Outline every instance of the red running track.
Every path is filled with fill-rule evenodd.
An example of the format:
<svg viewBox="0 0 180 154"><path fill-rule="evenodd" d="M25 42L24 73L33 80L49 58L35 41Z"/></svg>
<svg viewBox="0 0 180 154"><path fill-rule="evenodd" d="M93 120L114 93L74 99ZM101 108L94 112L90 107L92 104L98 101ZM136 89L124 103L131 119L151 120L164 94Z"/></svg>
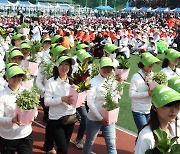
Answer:
<svg viewBox="0 0 180 154"><path fill-rule="evenodd" d="M42 147L43 147L45 133L45 129L41 127L45 126L45 125L42 121L42 110L43 109L39 108L39 113L38 117L33 124L33 130L34 144L33 153L36 154L45 154ZM117 142L116 140L117 148L117 153L120 154L133 154L135 139L136 137L128 133L118 129L116 130L117 134ZM97 154L102 154L100 153L107 154L107 152L104 139L103 137L97 137L95 142L93 146L93 152ZM70 143L68 151L68 154L82 154L82 150L77 149L74 144ZM71 140L74 140L76 137L78 128L78 124L76 124ZM40 126L41 125L43 126Z"/></svg>

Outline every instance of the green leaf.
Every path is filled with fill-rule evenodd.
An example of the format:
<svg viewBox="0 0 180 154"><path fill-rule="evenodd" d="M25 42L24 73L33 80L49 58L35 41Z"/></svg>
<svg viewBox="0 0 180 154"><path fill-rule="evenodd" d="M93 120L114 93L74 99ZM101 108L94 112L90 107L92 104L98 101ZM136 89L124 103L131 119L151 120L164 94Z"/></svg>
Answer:
<svg viewBox="0 0 180 154"><path fill-rule="evenodd" d="M173 153L176 154L174 153L180 154L180 144L174 144L171 148Z"/></svg>

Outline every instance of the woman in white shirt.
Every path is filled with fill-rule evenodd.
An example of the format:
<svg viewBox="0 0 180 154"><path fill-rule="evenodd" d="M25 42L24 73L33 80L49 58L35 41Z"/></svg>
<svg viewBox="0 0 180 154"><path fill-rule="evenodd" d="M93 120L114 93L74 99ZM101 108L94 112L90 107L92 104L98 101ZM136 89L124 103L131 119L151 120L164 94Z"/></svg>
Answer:
<svg viewBox="0 0 180 154"><path fill-rule="evenodd" d="M0 153L5 154L9 153L10 154L15 154L16 151L19 154L32 154L33 144L32 132L32 128L31 124L23 125L18 121L18 118L16 114L16 98L17 94L23 90L21 86L22 79L25 74L23 70L19 66L15 65L12 65L6 69L6 77L8 84L2 92L1 91L0 98Z"/></svg>
<svg viewBox="0 0 180 154"><path fill-rule="evenodd" d="M173 49L170 49L165 52L167 52L165 56L165 58L163 62L162 67L164 69L160 70L165 74L166 74L166 75L168 79L169 80L174 77L176 76L180 76L180 68L178 68L180 57L180 52L177 51Z"/></svg>
<svg viewBox="0 0 180 154"><path fill-rule="evenodd" d="M101 115L100 110L104 103L105 103L104 92L106 91L103 86L104 84L107 80L106 80L110 75L111 74L114 67L111 58L106 57L102 57L100 61L100 70L98 75L96 76L90 81L91 85L91 89L88 91L87 96L87 104L89 108L87 123L86 130L86 139L83 150L83 154L91 154L91 149L99 131L102 130L103 135L105 139L108 153L111 154L117 154L116 145L116 138L115 123L108 125L108 121ZM115 89L113 92L114 96L112 99L116 102L118 102L119 97L120 99L120 94L116 93ZM115 84L117 84L116 81Z"/></svg>
<svg viewBox="0 0 180 154"><path fill-rule="evenodd" d="M74 123L69 124L65 125L62 121L65 116L74 115L76 112L76 108L75 108L71 105L72 101L72 96L69 95L70 83L68 78L71 76L72 68L73 63L74 65L74 60L67 56L61 56L57 61L55 66L54 71L53 77L48 80L45 86L45 90L44 101L46 106L49 106L49 120L47 126L49 129L50 127L57 149L57 153L61 154L59 153L67 154L68 149L68 145L74 128Z"/></svg>
<svg viewBox="0 0 180 154"><path fill-rule="evenodd" d="M153 131L160 128L161 129L166 132L168 137L172 138L176 136L180 136L179 121L177 121L177 117L178 113L180 110L180 94L174 90L168 87L160 85L156 87L153 91L152 96L152 102L153 104L151 108L150 115L150 120L147 126L144 127L140 132L137 138L137 140L135 148L135 154L145 154L145 152L149 149L153 149L157 146L158 142L157 138ZM180 139L178 139L178 143L180 143Z"/></svg>
<svg viewBox="0 0 180 154"><path fill-rule="evenodd" d="M141 55L140 63L139 61L138 68L139 66L140 70L132 76L129 91L129 95L131 99L131 108L133 115L134 121L139 132L145 124L147 124L148 121L150 117L151 99L151 91L149 88L149 86L148 81L152 78L153 74L152 70L155 63L159 62L159 59L158 59L154 56L148 52L146 52Z"/></svg>

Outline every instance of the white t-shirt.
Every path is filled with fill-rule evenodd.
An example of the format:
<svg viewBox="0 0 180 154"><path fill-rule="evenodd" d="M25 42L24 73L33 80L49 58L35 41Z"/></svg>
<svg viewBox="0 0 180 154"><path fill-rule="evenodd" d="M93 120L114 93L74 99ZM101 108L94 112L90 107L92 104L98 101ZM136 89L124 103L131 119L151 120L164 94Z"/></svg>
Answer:
<svg viewBox="0 0 180 154"><path fill-rule="evenodd" d="M151 130L150 126L146 126L146 127L142 129L138 136L138 137L135 147L135 153L133 154L145 154L145 152L149 149L153 149L155 146L155 142L152 130ZM174 123L170 123L170 137L172 138L176 136L175 133L175 125ZM177 135L178 136L180 136L180 129L179 124L180 126L180 122L178 119ZM180 137L178 140L178 143L180 143Z"/></svg>
<svg viewBox="0 0 180 154"><path fill-rule="evenodd" d="M14 123L12 123L12 118L16 117L15 116L16 108L16 97L18 93L19 92L13 92L8 86L1 92L0 97L0 136L6 139L18 139L26 137L30 134L31 134L32 130L31 124L20 126ZM18 91L22 91L24 89L20 87Z"/></svg>
<svg viewBox="0 0 180 154"><path fill-rule="evenodd" d="M176 71L175 72L173 71L172 70L169 66L167 67L162 69L161 72L162 72L166 75L168 80L169 80L174 77L176 76L180 76L180 68L176 68Z"/></svg>
<svg viewBox="0 0 180 154"><path fill-rule="evenodd" d="M151 103L151 98L148 93L148 88L149 88L141 76L137 73L135 73L132 77L130 84L129 93L129 95L131 99L131 108L133 112L138 112L147 114L150 113L150 109L152 104ZM142 70L137 71L145 78L146 78Z"/></svg>

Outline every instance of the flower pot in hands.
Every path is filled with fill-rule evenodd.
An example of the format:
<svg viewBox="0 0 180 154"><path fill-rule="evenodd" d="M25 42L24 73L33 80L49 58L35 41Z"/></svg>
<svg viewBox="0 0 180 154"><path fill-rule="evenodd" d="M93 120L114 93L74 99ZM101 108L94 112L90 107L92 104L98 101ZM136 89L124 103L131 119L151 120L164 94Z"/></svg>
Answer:
<svg viewBox="0 0 180 154"><path fill-rule="evenodd" d="M37 109L25 110L21 110L17 105L16 112L17 116L18 114L18 121L23 125L31 124L32 121L34 121L34 118L36 114Z"/></svg>
<svg viewBox="0 0 180 154"><path fill-rule="evenodd" d="M123 80L127 80L129 73L130 69L121 69L115 68L115 74L119 76L118 77L122 79Z"/></svg>
<svg viewBox="0 0 180 154"><path fill-rule="evenodd" d="M149 87L151 91L152 90L157 86L159 85L156 81L152 81L149 83Z"/></svg>
<svg viewBox="0 0 180 154"><path fill-rule="evenodd" d="M70 87L69 94L70 95L72 95L72 101L73 99L72 103L72 107L73 106L76 108L81 107L85 101L87 95L86 91L79 93L72 87Z"/></svg>
<svg viewBox="0 0 180 154"><path fill-rule="evenodd" d="M103 118L105 118L108 122L109 125L113 123L116 123L118 119L119 109L120 108L113 109L115 110L107 111L105 108L101 107L100 112Z"/></svg>
<svg viewBox="0 0 180 154"><path fill-rule="evenodd" d="M33 85L33 78L32 80L22 81L22 85L25 89L30 90L32 89Z"/></svg>
<svg viewBox="0 0 180 154"><path fill-rule="evenodd" d="M29 34L30 30L29 28L22 28L21 30L22 34L26 36L27 35Z"/></svg>
<svg viewBox="0 0 180 154"><path fill-rule="evenodd" d="M30 62L26 60L23 61L24 67L29 68L31 75L37 75L38 71L38 63Z"/></svg>

